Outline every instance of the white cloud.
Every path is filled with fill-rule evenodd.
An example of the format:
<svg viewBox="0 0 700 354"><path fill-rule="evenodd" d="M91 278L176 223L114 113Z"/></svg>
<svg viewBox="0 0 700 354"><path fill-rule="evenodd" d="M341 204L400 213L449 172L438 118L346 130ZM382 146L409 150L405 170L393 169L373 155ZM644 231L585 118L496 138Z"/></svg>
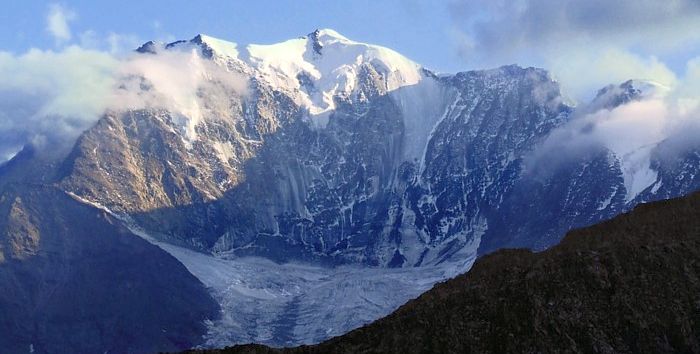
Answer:
<svg viewBox="0 0 700 354"><path fill-rule="evenodd" d="M128 52L136 48L145 41L136 35L111 32L104 34L99 33L91 29L80 32L77 36L77 42L83 49L106 50L115 54ZM73 34L70 28L69 23L77 18L77 14L73 11L59 4L51 4L48 13L46 20L46 29L54 38L57 45L63 45L70 42L73 38Z"/></svg>
<svg viewBox="0 0 700 354"><path fill-rule="evenodd" d="M699 57L689 60L686 66L686 70L685 75L677 91L677 95L682 99L700 100L700 57Z"/></svg>
<svg viewBox="0 0 700 354"><path fill-rule="evenodd" d="M184 121L188 134L194 133L194 126L204 115L208 105L203 103L198 91L207 88L227 91L217 97L230 100L233 94L244 94L246 81L239 75L228 71L203 58L196 52L164 52L157 55L133 53L125 57L119 58L108 52L70 46L60 51L45 51L34 49L22 55L0 52L0 93L0 156L10 156L27 144L48 148L70 144L86 129L96 122L107 109L119 110L147 108L163 108L179 115Z"/></svg>
<svg viewBox="0 0 700 354"><path fill-rule="evenodd" d="M198 51L162 51L157 55L134 55L119 66L120 88L115 90L108 108L118 110L128 109L159 108L166 109L181 116L187 139L196 139L195 127L205 116L206 106L216 106L229 99L232 93L241 95L245 94L247 81L241 74L231 72L209 60L202 58ZM204 96L199 94L202 89L208 94ZM222 106L229 108L226 101ZM148 83L145 89L143 80Z"/></svg>
<svg viewBox="0 0 700 354"><path fill-rule="evenodd" d="M121 53L138 48L144 41L138 37L134 35L122 34L112 32L108 34L106 41L108 46L108 50L112 53L116 54Z"/></svg>
<svg viewBox="0 0 700 354"><path fill-rule="evenodd" d="M71 31L68 23L75 20L77 16L76 13L71 10L66 8L59 4L53 4L49 6L49 11L46 20L46 29L54 38L57 44L65 42L71 39L72 37Z"/></svg>
<svg viewBox="0 0 700 354"><path fill-rule="evenodd" d="M566 163L599 151L604 148L614 153L620 163L629 199L654 182L656 177L652 164L653 154L663 154L662 159L671 159L692 149L700 149L700 87L696 84L700 78L700 70L696 71L699 61L693 60L688 67L687 74L670 88L658 87L652 90L647 86L651 93L611 109L601 108L594 111L582 110L563 126L553 131L544 142L526 161L527 170L537 176L547 175ZM613 94L621 93L613 89Z"/></svg>
<svg viewBox="0 0 700 354"><path fill-rule="evenodd" d="M146 41L136 35L111 32L105 35L100 34L93 30L87 30L82 32L78 36L78 42L80 47L87 49L105 51L115 55L123 56L137 48Z"/></svg>
<svg viewBox="0 0 700 354"><path fill-rule="evenodd" d="M87 30L79 34L78 41L80 47L88 49L96 49L100 48L102 40L94 30Z"/></svg>
<svg viewBox="0 0 700 354"><path fill-rule="evenodd" d="M4 78L0 83L0 135L2 139L0 146L0 154L8 154L7 150L16 149L29 142L51 142L60 137L75 137L100 114L106 102L106 98L114 83L113 74L118 64L117 60L106 54L71 46L60 52L44 51L34 49L19 57L8 53L0 53L0 77Z"/></svg>

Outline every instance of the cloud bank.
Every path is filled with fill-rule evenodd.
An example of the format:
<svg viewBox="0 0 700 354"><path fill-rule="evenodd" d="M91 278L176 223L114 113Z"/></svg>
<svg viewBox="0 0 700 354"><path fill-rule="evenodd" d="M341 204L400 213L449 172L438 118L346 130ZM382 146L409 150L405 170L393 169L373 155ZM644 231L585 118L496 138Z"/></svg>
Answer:
<svg viewBox="0 0 700 354"><path fill-rule="evenodd" d="M137 36L114 33L102 34L87 29L74 38L69 24L78 18L72 9L53 3L47 8L46 31L56 42L57 50L32 49L21 55L0 51L0 157L0 163L10 158L29 143L41 152L59 151L69 147L81 133L90 127L106 112L142 109L163 109L171 112L182 126L185 139L196 139L195 126L213 107L229 107L231 97L245 95L247 80L242 76L201 56L200 47L184 45L172 50L166 50L159 45L157 53L138 54L133 50L142 43ZM210 94L202 95L201 90L207 90Z"/></svg>
<svg viewBox="0 0 700 354"><path fill-rule="evenodd" d="M8 53L0 53L0 77L4 77L0 84L0 134L3 138L0 142L0 158L9 156L27 144L41 145L55 142L66 137L76 137L101 114L107 102L107 98L115 81L114 73L119 64L118 60L107 54L75 47L70 47L60 52L36 50L31 50L25 54L18 56Z"/></svg>
<svg viewBox="0 0 700 354"><path fill-rule="evenodd" d="M134 55L123 61L117 71L119 85L110 96L107 108L113 110L154 108L166 109L179 116L184 129L185 137L190 141L196 139L195 126L205 117L207 104L212 105L212 100L219 100L213 105L221 105L229 94L246 95L247 79L239 73L231 72L209 60L202 57L198 49L193 48L184 51L159 51L157 55ZM228 102L224 102L224 107L228 108ZM225 95L216 95L222 91Z"/></svg>
<svg viewBox="0 0 700 354"><path fill-rule="evenodd" d="M514 0L452 0L450 4L454 27L454 37L461 55L470 66L477 67L491 67L511 63L539 66L551 71L562 87L564 93L580 103L576 112L568 123L552 132L540 147L526 159L526 171L537 177L549 174L564 164L588 159L594 154L605 149L614 153L621 166L629 198L655 181L656 173L651 167L651 160L662 145L666 159L672 159L691 148L700 148L700 1L694 0ZM635 83L650 91L642 97L617 107L604 104L601 98L587 105L598 90L611 84L617 85L631 79L641 80ZM618 88L607 93L618 94L624 89Z"/></svg>
<svg viewBox="0 0 700 354"><path fill-rule="evenodd" d="M58 51L45 51L34 49L21 55L0 52L0 91L0 161L7 159L27 144L46 149L71 144L82 132L90 127L108 110L122 111L129 109L159 108L166 109L179 116L184 126L186 137L195 138L194 127L205 114L206 109L198 92L215 87L230 93L245 94L246 81L239 74L231 72L202 57L195 47L180 51L163 51L158 54L141 54L135 53L120 57L106 51L89 50L74 45Z"/></svg>

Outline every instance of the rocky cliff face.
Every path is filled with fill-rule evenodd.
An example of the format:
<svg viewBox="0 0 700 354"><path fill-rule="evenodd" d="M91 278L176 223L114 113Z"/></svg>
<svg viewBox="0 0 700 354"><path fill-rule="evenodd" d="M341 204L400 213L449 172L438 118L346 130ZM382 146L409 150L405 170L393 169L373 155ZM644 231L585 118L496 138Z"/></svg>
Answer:
<svg viewBox="0 0 700 354"><path fill-rule="evenodd" d="M372 324L316 346L278 350L257 346L243 346L209 353L499 353L565 352L580 353L671 353L700 351L700 280L700 194L696 193L687 197L639 206L631 212L591 227L570 232L559 245L538 254L525 250L503 250L479 259L468 273L438 285L417 299L409 302L391 315Z"/></svg>
<svg viewBox="0 0 700 354"><path fill-rule="evenodd" d="M355 263L386 267L417 266L464 260L508 245L543 249L555 243L570 228L588 225L625 211L639 202L680 195L700 187L696 174L697 150L689 150L681 162L658 157L648 171L658 177L651 187L631 193L624 157L603 148L559 162L545 174L526 173L525 161L551 133L582 114L611 109L644 98L648 88L634 81L602 89L592 103L576 110L562 97L558 84L543 70L513 66L439 77L388 49L351 41L332 31L326 29L277 45L244 47L205 36L164 45L150 43L141 55L157 56L161 53L190 51L226 70L225 74L248 81L247 93L235 92L214 79L198 91L196 120L169 109L142 109L110 112L81 137L62 168L61 187L130 216L151 233L166 241L209 252L262 256L279 261L300 260L326 264Z"/></svg>
<svg viewBox="0 0 700 354"><path fill-rule="evenodd" d="M641 203L680 196L700 189L700 180L697 176L700 141L681 141L672 136L623 154L601 145L590 146L585 150L572 154L565 151L552 151L536 165L518 176L513 189L491 215L490 228L482 238L480 253L488 253L503 247L524 247L542 250L556 243L566 231L600 222L626 211ZM593 101L575 111L572 120L581 119L582 115L623 108L626 103L643 101L650 95L649 90L659 89L648 83L629 81L617 86L612 85L601 90ZM594 129L587 125L582 129Z"/></svg>

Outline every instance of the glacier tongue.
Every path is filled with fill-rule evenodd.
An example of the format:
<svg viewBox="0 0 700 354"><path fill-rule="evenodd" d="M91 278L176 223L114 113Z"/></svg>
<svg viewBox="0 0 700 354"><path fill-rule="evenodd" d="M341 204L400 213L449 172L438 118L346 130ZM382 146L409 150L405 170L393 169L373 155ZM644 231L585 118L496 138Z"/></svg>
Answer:
<svg viewBox="0 0 700 354"><path fill-rule="evenodd" d="M222 307L222 319L207 322L209 332L206 337L206 347L222 347L253 342L277 346L288 346L317 343L334 336L340 335L389 314L401 305L431 288L434 284L462 273L469 269L475 260L475 251L469 259L433 267L401 268L396 269L349 266L330 268L297 264L277 264L266 259L249 257L228 259L201 253L169 244L155 241L141 232L140 234L156 244L179 260L193 274L205 284Z"/></svg>

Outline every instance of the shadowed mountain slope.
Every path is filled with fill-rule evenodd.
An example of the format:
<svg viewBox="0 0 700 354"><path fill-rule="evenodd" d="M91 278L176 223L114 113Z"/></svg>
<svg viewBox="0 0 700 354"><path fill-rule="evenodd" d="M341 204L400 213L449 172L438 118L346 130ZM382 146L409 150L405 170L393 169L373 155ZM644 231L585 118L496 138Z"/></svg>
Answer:
<svg viewBox="0 0 700 354"><path fill-rule="evenodd" d="M201 283L173 257L132 233L117 220L102 210L76 201L64 192L52 187L24 186L5 186L0 193L0 321L0 353L103 353L147 353L159 350L184 350L200 343L205 329L204 320L218 317L218 306Z"/></svg>

